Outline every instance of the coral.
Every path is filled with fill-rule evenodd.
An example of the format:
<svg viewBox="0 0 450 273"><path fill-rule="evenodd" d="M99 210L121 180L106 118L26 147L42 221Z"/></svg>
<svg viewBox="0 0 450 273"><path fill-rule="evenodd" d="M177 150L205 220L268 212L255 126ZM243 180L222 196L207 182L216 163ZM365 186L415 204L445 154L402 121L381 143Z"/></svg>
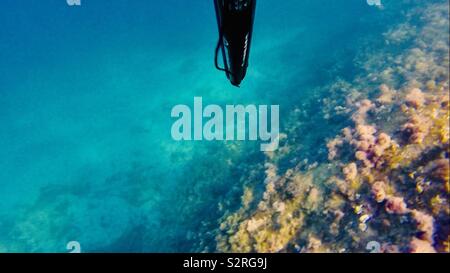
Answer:
<svg viewBox="0 0 450 273"><path fill-rule="evenodd" d="M427 241L419 239L415 237L411 240L409 247L410 249L409 248L410 253L436 253L436 251L431 244Z"/></svg>
<svg viewBox="0 0 450 273"><path fill-rule="evenodd" d="M338 138L332 140L327 143L327 147L329 152L328 154L328 158L331 160L335 158L337 155L337 150L338 146L342 145L344 143L342 139Z"/></svg>
<svg viewBox="0 0 450 273"><path fill-rule="evenodd" d="M352 116L352 120L356 123L354 124L364 124L367 118L367 115L370 110L374 108L375 105L369 100L367 99L365 99L361 101L356 103L357 110L355 112ZM371 133L369 132L368 132L369 134Z"/></svg>
<svg viewBox="0 0 450 273"><path fill-rule="evenodd" d="M251 251L264 252L278 252L288 247L289 242L293 239L303 224L304 214L300 204L305 204L304 210L313 211L318 209L318 203L321 203L319 190L312 188L312 176L307 176L297 175L287 181L286 177L282 177L275 181L266 184L265 191L256 209L251 215L247 215L245 205L239 211L226 217L221 226L221 229L227 232L219 234L216 238L220 251L231 252L247 252ZM290 184L290 191L295 194L294 198L283 200L277 190L275 185L283 184L286 183ZM269 176L274 175L266 171L266 182Z"/></svg>
<svg viewBox="0 0 450 273"><path fill-rule="evenodd" d="M412 215L414 219L417 223L417 227L420 232L422 233L421 238L422 239L427 241L431 243L433 243L434 226L433 221L434 221L433 217L423 212L416 210L412 210Z"/></svg>
<svg viewBox="0 0 450 273"><path fill-rule="evenodd" d="M319 205L321 202L321 196L322 196L320 192L317 188L312 188L309 192L309 193L305 201L304 205L303 205L306 210L311 211L317 210Z"/></svg>
<svg viewBox="0 0 450 273"><path fill-rule="evenodd" d="M321 240L316 237L312 235L310 235L308 239L307 251L311 253L317 252L321 252L322 244Z"/></svg>
<svg viewBox="0 0 450 273"><path fill-rule="evenodd" d="M424 105L425 101L425 96L423 92L419 89L418 88L414 88L406 95L405 100L406 104L415 108L421 107Z"/></svg>
<svg viewBox="0 0 450 273"><path fill-rule="evenodd" d="M426 173L432 178L438 181L443 182L449 181L449 176L450 162L448 158L441 158L443 159L438 159L429 163L426 167L424 171Z"/></svg>
<svg viewBox="0 0 450 273"><path fill-rule="evenodd" d="M389 197L387 200L385 207L386 211L387 212L391 214L405 214L409 212L409 211L406 204L405 203L403 198L401 197Z"/></svg>
<svg viewBox="0 0 450 273"><path fill-rule="evenodd" d="M216 237L219 251L304 252L365 252L366 243L374 240L382 242L382 252L436 252L448 251L448 241L450 237L449 132L449 52L447 3L437 3L410 11L406 22L388 31L384 36L386 44L390 46L376 52L371 48L359 57L362 73L349 82L340 79L330 86L323 87L333 91L333 98L322 99L325 120L331 120L334 115L345 118L350 122L342 124L340 133L331 135L326 144L329 161L310 164L292 161L288 171L281 171L277 155L267 158L264 188L258 187L261 181L248 181L252 186L258 206L241 206L238 210L225 214L222 223L223 227ZM293 123L289 137L300 140L303 135ZM297 151L293 142L284 156ZM420 18L420 24L411 18Z"/></svg>
<svg viewBox="0 0 450 273"><path fill-rule="evenodd" d="M372 186L372 193L376 201L376 202L380 203L384 201L386 198L386 187L385 183L381 181L376 181Z"/></svg>
<svg viewBox="0 0 450 273"><path fill-rule="evenodd" d="M350 164L343 168L343 173L347 181L351 181L355 180L358 174L357 165L354 163L350 163Z"/></svg>
<svg viewBox="0 0 450 273"><path fill-rule="evenodd" d="M387 244L383 244L381 248L381 252L386 253L399 253L401 252L399 248L399 246L395 245Z"/></svg>
<svg viewBox="0 0 450 273"><path fill-rule="evenodd" d="M411 142L415 144L422 144L430 129L430 123L425 117L417 115L412 115L407 123L403 125L402 132L403 130L404 137L408 140L406 141Z"/></svg>
<svg viewBox="0 0 450 273"><path fill-rule="evenodd" d="M381 84L379 88L380 94L376 101L381 104L390 104L393 102L394 96L394 91L385 84Z"/></svg>

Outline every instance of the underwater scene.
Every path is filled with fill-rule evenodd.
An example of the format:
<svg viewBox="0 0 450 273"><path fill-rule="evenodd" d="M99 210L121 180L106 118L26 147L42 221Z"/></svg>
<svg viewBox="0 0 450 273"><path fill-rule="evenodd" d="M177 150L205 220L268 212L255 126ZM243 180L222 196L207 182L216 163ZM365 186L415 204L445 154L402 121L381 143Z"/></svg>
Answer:
<svg viewBox="0 0 450 273"><path fill-rule="evenodd" d="M0 11L0 252L65 253L77 249L81 252L127 252L336 253L435 253L450 252L449 105L449 2L445 0L313 0L257 1L249 56L247 73L239 88L232 85L223 72L213 67L219 35L214 1L146 0L82 0L78 1L54 0L2 0ZM250 105L279 105L279 128L274 149L262 150L262 139L181 140L173 138L174 105L186 105L195 112L195 99L201 98L203 106Z"/></svg>

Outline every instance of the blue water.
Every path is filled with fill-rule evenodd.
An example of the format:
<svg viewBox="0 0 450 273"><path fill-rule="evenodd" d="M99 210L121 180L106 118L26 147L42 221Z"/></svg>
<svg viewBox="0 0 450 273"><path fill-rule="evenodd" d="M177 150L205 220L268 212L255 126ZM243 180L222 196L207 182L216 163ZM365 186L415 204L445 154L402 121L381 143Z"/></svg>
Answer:
<svg viewBox="0 0 450 273"><path fill-rule="evenodd" d="M240 190L239 168L229 166L241 162L258 164L265 158L253 143L174 142L170 134L170 109L177 104L192 105L194 96L202 96L205 104L279 104L281 111L280 123L295 107L315 94L315 88L339 77L352 77L354 69L352 62L363 41L379 34L389 26L408 5L386 0L384 11L370 6L363 0L258 1L249 72L241 88L233 88L222 74L213 68L213 54L218 35L212 1L182 1L176 0L130 1L82 0L81 7L69 7L64 0L32 1L3 0L0 9L0 213L0 251L65 252L67 241L79 241L84 251L194 251L199 243L198 237L217 225L219 200L236 198ZM334 132L332 127L299 140L299 145L312 146L304 152L314 154L314 142L323 139Z"/></svg>

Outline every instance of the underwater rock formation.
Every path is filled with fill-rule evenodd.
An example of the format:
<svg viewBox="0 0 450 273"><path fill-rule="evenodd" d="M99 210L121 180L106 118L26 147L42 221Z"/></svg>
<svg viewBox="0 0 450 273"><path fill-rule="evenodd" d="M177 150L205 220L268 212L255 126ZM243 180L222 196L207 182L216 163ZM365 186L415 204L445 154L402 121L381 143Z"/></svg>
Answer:
<svg viewBox="0 0 450 273"><path fill-rule="evenodd" d="M449 32L448 3L444 1L411 10L406 17L408 21L391 29L384 34L386 48L366 51L357 60L361 65L362 73L349 82L338 79L334 85L325 87L339 92L333 92L334 103L324 99L323 109L329 109L324 117L345 116L351 121L349 126L343 128L340 134L327 142L328 162L309 164L299 163L286 168L278 168L277 154L267 157L264 187L260 186L262 181L254 180L246 181L240 209L226 211L216 232L216 250L222 252L366 252L366 244L371 241L380 242L382 252L449 252L450 227L449 146ZM295 143L287 142L280 146L284 157L295 150ZM295 129L289 129L288 138L300 139Z"/></svg>

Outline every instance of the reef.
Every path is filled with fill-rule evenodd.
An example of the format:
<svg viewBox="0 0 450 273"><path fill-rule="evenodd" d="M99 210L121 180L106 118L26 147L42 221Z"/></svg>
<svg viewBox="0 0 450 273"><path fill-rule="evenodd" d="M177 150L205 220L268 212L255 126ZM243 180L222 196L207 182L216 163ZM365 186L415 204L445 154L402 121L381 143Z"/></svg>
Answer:
<svg viewBox="0 0 450 273"><path fill-rule="evenodd" d="M280 150L267 154L264 166L264 179L250 179L245 181L239 209L226 209L215 234L216 251L223 252L368 252L367 246L372 240L380 243L382 252L449 252L450 228L449 139L449 33L448 2L442 1L409 11L405 16L405 22L386 31L383 36L384 47L380 49L369 48L356 57L360 72L351 81L340 79L324 87L331 91L330 97L320 100L324 120L340 118L349 121L339 134L329 139L326 144L328 159L323 161L296 161L298 149L295 141L280 141ZM295 128L299 110L293 112L287 139L301 139L301 132Z"/></svg>
<svg viewBox="0 0 450 273"><path fill-rule="evenodd" d="M279 148L275 151L262 153L257 145L243 142L216 142L175 145L164 144L163 150L166 154L151 160L138 157L136 163L115 165L113 173L97 174L95 166L80 172L80 177L67 178L41 188L36 200L8 212L0 224L0 252L66 252L67 242L75 240L80 243L84 252L291 252L299 253L330 252L369 252L373 242L379 242L382 252L450 252L449 113L449 35L448 2L443 0L425 1L399 0L388 3L379 18L390 17L382 32L368 34L351 46L358 54L347 55L342 42L324 64L311 64L312 74L319 74L321 67L326 66L325 72L309 82L294 78L292 84L278 83L257 90L265 102L269 93L289 103L289 107L279 108L289 113L280 124ZM390 14L389 5L409 6L404 14ZM303 67L297 71L290 71L283 81L305 71ZM353 67L345 74L350 62ZM290 97L289 91L299 93ZM399 24L392 24L392 16Z"/></svg>

